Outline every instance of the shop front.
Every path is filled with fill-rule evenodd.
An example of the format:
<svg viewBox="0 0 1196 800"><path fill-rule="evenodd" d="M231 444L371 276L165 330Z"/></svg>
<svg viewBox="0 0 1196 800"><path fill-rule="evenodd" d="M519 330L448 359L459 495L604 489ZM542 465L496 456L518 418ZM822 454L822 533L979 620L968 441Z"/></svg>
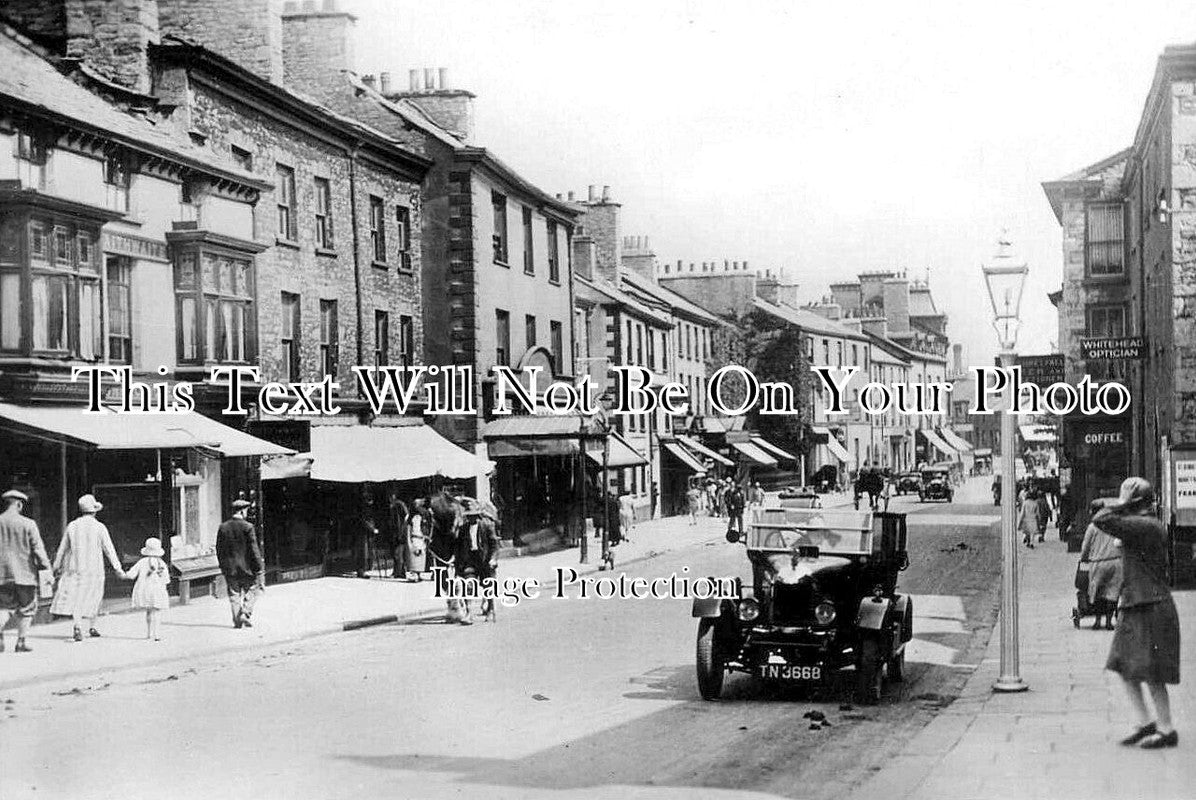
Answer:
<svg viewBox="0 0 1196 800"><path fill-rule="evenodd" d="M108 526L121 563L128 567L138 560L146 537L161 538L176 577L212 577L215 572L215 534L232 501L246 485L229 476L252 473L257 456L287 454L287 450L192 412L164 414L125 415L113 413L85 414L80 406L1 403L0 411L0 481L31 496L26 513L37 522L51 556L55 552L67 524L77 515L76 499L84 493L94 494L105 507L98 517ZM127 596L131 585L109 574L106 597Z"/></svg>
<svg viewBox="0 0 1196 800"><path fill-rule="evenodd" d="M1078 551L1090 518L1088 510L1093 499L1118 496L1122 481L1131 474L1131 452L1132 422L1128 414L1120 417L1075 415L1062 419L1062 441L1061 488L1067 491L1075 512L1074 522L1069 540L1069 550Z"/></svg>

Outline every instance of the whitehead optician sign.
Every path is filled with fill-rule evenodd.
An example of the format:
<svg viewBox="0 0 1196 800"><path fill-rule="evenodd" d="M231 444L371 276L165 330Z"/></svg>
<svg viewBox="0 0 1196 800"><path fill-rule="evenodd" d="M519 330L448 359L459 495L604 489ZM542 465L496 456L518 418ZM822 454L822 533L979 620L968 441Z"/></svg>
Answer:
<svg viewBox="0 0 1196 800"><path fill-rule="evenodd" d="M1145 358L1146 350L1146 340L1142 337L1118 337L1116 338L1084 338L1080 339L1081 351L1081 357L1085 360L1141 360Z"/></svg>
<svg viewBox="0 0 1196 800"><path fill-rule="evenodd" d="M1094 383L1087 375L1074 385L1060 381L1044 386L1023 380L1021 368L973 367L976 390L969 413L985 415L1001 410L1002 398L1008 397L1007 410L1014 414L1083 415L1117 415L1130 408L1130 392L1119 382ZM404 414L415 402L429 415L477 415L474 372L469 366L431 366L403 367L352 367L358 391L376 415L390 408ZM859 367L811 367L815 379L821 383L828 417L849 414L848 397L853 398L865 415L878 416L894 411L904 415L941 415L948 411L953 385L945 382L862 383L856 379ZM321 416L341 413L337 400L342 385L327 376L319 382L262 382L259 367L212 367L206 384L226 390L225 415L247 415L243 391L257 386L257 406L265 413L282 416ZM187 382L145 382L133 380L131 368L95 365L75 368L71 378L88 382L88 412L151 413L189 412L195 409L193 386ZM517 413L559 416L597 414L601 409L588 375L577 382L541 381L540 367L528 367L518 372L506 366L493 369L494 413L497 417ZM747 368L732 363L717 370L707 383L706 398L714 412L731 417L753 412L763 415L795 415L802 412L793 384L761 381ZM649 414L659 410L678 417L690 414L691 400L687 387L673 381L651 388L652 372L639 366L611 366L613 406L605 412L616 415Z"/></svg>

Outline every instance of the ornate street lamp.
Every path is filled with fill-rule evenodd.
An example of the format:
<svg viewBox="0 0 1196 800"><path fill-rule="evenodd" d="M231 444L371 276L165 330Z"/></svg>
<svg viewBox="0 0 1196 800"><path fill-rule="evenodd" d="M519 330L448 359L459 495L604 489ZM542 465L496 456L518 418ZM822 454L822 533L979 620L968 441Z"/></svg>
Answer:
<svg viewBox="0 0 1196 800"><path fill-rule="evenodd" d="M1000 437L1002 456L1002 515L1001 652L1000 676L992 688L999 692L1016 692L1028 690L1028 684L1021 678L1019 663L1017 540L1015 525L1016 484L1015 477L1015 417L1007 408L1002 410ZM1011 244L1004 234L999 240L997 252L990 263L982 268L994 315L994 324L1001 348L1000 366L1008 371L1016 365L1015 349L1020 322L1020 305L1028 266L1013 259Z"/></svg>

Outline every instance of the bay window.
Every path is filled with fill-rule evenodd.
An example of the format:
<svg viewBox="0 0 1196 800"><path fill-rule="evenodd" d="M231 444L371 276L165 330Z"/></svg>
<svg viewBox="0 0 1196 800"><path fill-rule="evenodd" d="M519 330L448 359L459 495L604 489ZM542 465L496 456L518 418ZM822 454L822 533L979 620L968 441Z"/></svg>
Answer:
<svg viewBox="0 0 1196 800"><path fill-rule="evenodd" d="M181 365L201 365L207 363L241 363L254 361L256 357L255 277L253 260L249 253L223 242L210 241L205 231L166 234L174 246L174 266L177 337L177 356Z"/></svg>

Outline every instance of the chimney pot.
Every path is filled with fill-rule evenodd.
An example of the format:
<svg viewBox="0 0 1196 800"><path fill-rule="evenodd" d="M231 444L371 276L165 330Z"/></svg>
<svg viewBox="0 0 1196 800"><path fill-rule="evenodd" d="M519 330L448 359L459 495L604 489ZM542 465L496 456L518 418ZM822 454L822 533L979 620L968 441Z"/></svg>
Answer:
<svg viewBox="0 0 1196 800"><path fill-rule="evenodd" d="M643 242L643 246L645 250L650 250L649 236L644 236Z"/></svg>
<svg viewBox="0 0 1196 800"><path fill-rule="evenodd" d="M442 67L438 69L439 88L446 91L449 87L448 74L448 68Z"/></svg>
<svg viewBox="0 0 1196 800"><path fill-rule="evenodd" d="M610 185L604 185L602 192L602 202L610 202Z"/></svg>
<svg viewBox="0 0 1196 800"><path fill-rule="evenodd" d="M690 273L695 271L695 266L694 262L690 262L689 265L689 269Z"/></svg>
<svg viewBox="0 0 1196 800"><path fill-rule="evenodd" d="M435 90L435 70L432 68L424 68L424 90L430 92Z"/></svg>
<svg viewBox="0 0 1196 800"><path fill-rule="evenodd" d="M391 72L381 72L379 78L380 86L380 90L383 95L389 95L392 89L391 80Z"/></svg>
<svg viewBox="0 0 1196 800"><path fill-rule="evenodd" d="M598 197L597 192L597 185L588 185L588 202L596 202Z"/></svg>
<svg viewBox="0 0 1196 800"><path fill-rule="evenodd" d="M409 91L413 93L420 91L420 71L417 69L409 69Z"/></svg>
<svg viewBox="0 0 1196 800"><path fill-rule="evenodd" d="M746 270L748 269L748 263L749 262L745 261L743 263L743 269Z"/></svg>
<svg viewBox="0 0 1196 800"><path fill-rule="evenodd" d="M367 74L362 76L362 82L367 86L371 88L375 88L375 75L371 74Z"/></svg>
<svg viewBox="0 0 1196 800"><path fill-rule="evenodd" d="M555 197L556 200L561 200L562 198L562 194L560 193L555 193L554 197Z"/></svg>
<svg viewBox="0 0 1196 800"><path fill-rule="evenodd" d="M571 202L575 201L575 192L571 190L567 192L567 200Z"/></svg>

